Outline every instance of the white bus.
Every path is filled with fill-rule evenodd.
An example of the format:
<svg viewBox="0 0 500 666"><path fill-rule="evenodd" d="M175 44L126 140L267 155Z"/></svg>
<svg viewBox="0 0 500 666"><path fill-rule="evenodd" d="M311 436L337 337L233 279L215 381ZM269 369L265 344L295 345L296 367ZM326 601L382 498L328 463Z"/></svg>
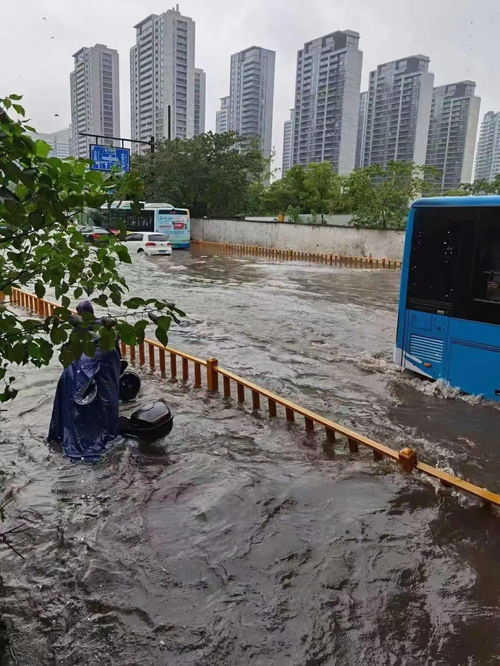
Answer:
<svg viewBox="0 0 500 666"><path fill-rule="evenodd" d="M177 208L167 203L143 203L143 207L139 213L131 211L131 201L114 202L109 209L106 204L102 206L105 224L110 229L118 227L120 221L129 232L140 231L146 231L160 233L166 236L174 248L190 248L190 214L188 209Z"/></svg>

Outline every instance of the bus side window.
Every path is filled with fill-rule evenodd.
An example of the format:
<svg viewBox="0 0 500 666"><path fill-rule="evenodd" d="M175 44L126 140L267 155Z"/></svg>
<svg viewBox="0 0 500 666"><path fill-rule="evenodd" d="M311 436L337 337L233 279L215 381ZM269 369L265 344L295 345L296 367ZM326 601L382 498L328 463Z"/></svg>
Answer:
<svg viewBox="0 0 500 666"><path fill-rule="evenodd" d="M478 231L473 281L473 298L500 304L500 221L496 212L490 209L481 214L481 220Z"/></svg>

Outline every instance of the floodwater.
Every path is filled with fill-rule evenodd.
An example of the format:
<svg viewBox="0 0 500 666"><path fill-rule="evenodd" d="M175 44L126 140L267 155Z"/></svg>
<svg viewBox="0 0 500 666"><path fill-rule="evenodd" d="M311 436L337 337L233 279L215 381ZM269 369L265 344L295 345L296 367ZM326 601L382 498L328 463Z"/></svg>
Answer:
<svg viewBox="0 0 500 666"><path fill-rule="evenodd" d="M18 399L3 412L0 454L5 486L14 499L7 512L6 528L21 522L31 528L11 541L26 559L1 546L0 610L9 638L1 663L27 665L254 665L303 666L358 664L500 664L500 518L471 499L439 488L423 478L404 475L388 461L373 462L367 454L353 455L339 446L334 456L324 453L320 434L306 435L300 424L288 426L199 391L145 376L143 398L165 396L176 416L171 436L151 447L129 442L118 443L98 465L73 465L47 448L44 442L58 370L56 365L44 370L24 369L20 374ZM391 363L399 273L209 255L194 251L152 259L139 258L125 271L134 295L156 295L176 301L189 317L171 332L171 344L202 357L216 356L222 366L391 446L412 445L423 459L500 492L500 407L399 372Z"/></svg>

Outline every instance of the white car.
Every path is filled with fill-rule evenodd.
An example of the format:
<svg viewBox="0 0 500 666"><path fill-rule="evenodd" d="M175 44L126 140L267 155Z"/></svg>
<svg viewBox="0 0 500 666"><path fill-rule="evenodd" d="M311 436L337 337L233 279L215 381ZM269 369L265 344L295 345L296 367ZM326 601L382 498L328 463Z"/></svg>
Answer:
<svg viewBox="0 0 500 666"><path fill-rule="evenodd" d="M130 254L135 253L144 253L147 255L172 255L172 246L165 235L157 232L132 232L126 236L125 242Z"/></svg>

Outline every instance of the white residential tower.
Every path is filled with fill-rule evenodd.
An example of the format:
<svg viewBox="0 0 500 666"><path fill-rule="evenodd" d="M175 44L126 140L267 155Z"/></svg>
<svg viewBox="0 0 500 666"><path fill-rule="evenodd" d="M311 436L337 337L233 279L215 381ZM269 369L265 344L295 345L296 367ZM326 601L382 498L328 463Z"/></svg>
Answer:
<svg viewBox="0 0 500 666"><path fill-rule="evenodd" d="M80 132L116 137L120 136L119 60L118 52L100 43L92 47L83 47L73 55L74 61L74 70L70 75L71 97L71 109L73 140L73 149L76 157L89 158L89 145L96 142L92 138L80 136Z"/></svg>
<svg viewBox="0 0 500 666"><path fill-rule="evenodd" d="M181 14L177 6L160 15L151 14L136 25L136 44L130 49L131 119L131 130L132 138L148 142L152 136L157 141L167 137L184 139L193 137L195 130L195 24L192 19Z"/></svg>
<svg viewBox="0 0 500 666"><path fill-rule="evenodd" d="M355 166L362 60L362 53L359 49L359 33L350 30L334 32L308 42L298 51L297 61L292 149L292 164L305 165L312 162L330 161L337 174L349 174Z"/></svg>

